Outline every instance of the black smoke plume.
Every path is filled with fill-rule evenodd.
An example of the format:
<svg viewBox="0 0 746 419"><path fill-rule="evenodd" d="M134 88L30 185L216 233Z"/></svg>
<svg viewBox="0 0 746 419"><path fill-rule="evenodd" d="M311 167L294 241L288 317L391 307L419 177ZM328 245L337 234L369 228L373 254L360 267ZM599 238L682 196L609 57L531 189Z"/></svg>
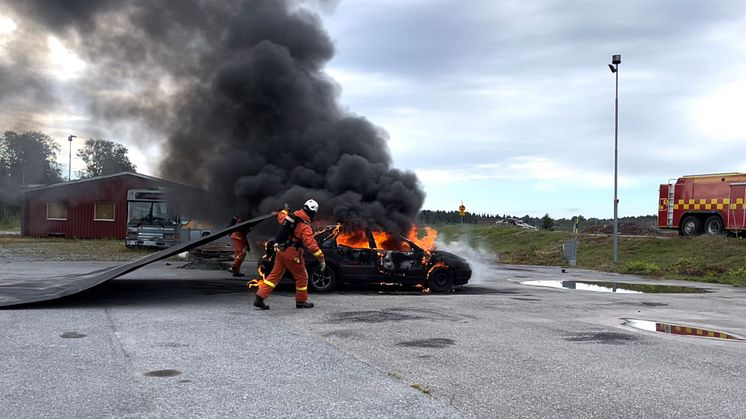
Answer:
<svg viewBox="0 0 746 419"><path fill-rule="evenodd" d="M345 111L337 104L338 87L323 69L334 53L334 47L318 16L300 2L287 0L196 0L70 1L12 0L11 5L17 16L32 21L74 44L76 50L98 76L78 85L76 93L89 101L91 114L100 121L141 123L166 138L160 176L207 189L210 197L190 204L210 214L215 220L226 221L235 213L248 217L276 209L287 202L296 208L311 197L320 202L321 216L350 224L369 224L399 233L407 230L423 203L425 195L414 173L393 168L385 132L365 119ZM105 90L115 90L125 94L100 94Z"/></svg>

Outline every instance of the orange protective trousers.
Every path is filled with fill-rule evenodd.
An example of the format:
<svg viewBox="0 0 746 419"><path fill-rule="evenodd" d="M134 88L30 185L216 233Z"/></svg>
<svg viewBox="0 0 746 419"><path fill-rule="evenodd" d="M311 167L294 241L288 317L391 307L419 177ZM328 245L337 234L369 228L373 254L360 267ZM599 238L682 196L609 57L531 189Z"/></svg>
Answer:
<svg viewBox="0 0 746 419"><path fill-rule="evenodd" d="M246 242L243 237L239 239L232 236L231 239L231 243L235 253L233 260L232 268L232 272L236 273L239 272L246 255Z"/></svg>
<svg viewBox="0 0 746 419"><path fill-rule="evenodd" d="M296 287L296 302L301 303L307 301L308 297L307 287L308 283L308 275L305 266L303 256L303 250L297 248L291 247L283 251L277 251L272 271L267 278L260 282L259 288L256 295L264 299L268 297L282 278L287 269L295 279Z"/></svg>

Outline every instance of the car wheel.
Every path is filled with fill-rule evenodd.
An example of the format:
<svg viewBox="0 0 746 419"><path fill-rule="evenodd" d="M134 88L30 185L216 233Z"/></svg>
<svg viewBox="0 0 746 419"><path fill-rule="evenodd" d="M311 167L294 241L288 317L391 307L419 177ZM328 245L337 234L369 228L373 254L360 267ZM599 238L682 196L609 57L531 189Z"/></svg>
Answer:
<svg viewBox="0 0 746 419"><path fill-rule="evenodd" d="M317 267L310 276L309 279L309 286L313 291L320 292L329 292L335 289L337 284L336 275L335 271L331 267L327 267L324 272L320 272Z"/></svg>
<svg viewBox="0 0 746 419"><path fill-rule="evenodd" d="M680 225L680 236L693 236L701 234L701 224L700 220L696 217L692 216L686 216L682 221Z"/></svg>
<svg viewBox="0 0 746 419"><path fill-rule="evenodd" d="M704 225L704 231L709 235L722 235L724 232L724 228L722 219L719 216L716 215L709 217L706 221Z"/></svg>
<svg viewBox="0 0 746 419"><path fill-rule="evenodd" d="M451 274L447 269L443 268L437 268L428 274L427 285L432 291L437 292L443 292L450 291L453 287L453 278Z"/></svg>

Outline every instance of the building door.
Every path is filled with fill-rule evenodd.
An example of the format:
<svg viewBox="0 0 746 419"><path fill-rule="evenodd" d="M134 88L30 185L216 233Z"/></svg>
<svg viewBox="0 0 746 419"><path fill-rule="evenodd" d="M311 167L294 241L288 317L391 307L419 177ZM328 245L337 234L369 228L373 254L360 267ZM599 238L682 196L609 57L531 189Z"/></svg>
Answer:
<svg viewBox="0 0 746 419"><path fill-rule="evenodd" d="M726 226L729 229L733 229L742 230L746 229L746 183L735 183L730 185L730 193L728 209L728 218Z"/></svg>

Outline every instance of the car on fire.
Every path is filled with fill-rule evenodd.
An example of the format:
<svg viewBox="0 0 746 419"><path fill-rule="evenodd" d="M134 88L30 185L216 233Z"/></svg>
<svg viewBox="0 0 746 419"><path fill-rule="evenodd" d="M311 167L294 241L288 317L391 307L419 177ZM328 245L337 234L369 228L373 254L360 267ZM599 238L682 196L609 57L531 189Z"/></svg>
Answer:
<svg viewBox="0 0 746 419"><path fill-rule="evenodd" d="M403 286L421 286L435 292L445 292L468 283L472 273L470 265L464 258L443 250L425 250L410 239L400 236L391 241L393 236L365 230L358 232L358 240L349 240L349 234L342 231L341 226L332 226L323 229L315 234L317 242L324 253L327 267L324 272L319 272L319 262L308 252L304 252L306 266L309 273L309 287L315 292L329 292L345 284L352 285L375 284L399 284ZM274 261L274 241L268 241L265 246L267 251L259 262L258 272L264 277L270 274Z"/></svg>

